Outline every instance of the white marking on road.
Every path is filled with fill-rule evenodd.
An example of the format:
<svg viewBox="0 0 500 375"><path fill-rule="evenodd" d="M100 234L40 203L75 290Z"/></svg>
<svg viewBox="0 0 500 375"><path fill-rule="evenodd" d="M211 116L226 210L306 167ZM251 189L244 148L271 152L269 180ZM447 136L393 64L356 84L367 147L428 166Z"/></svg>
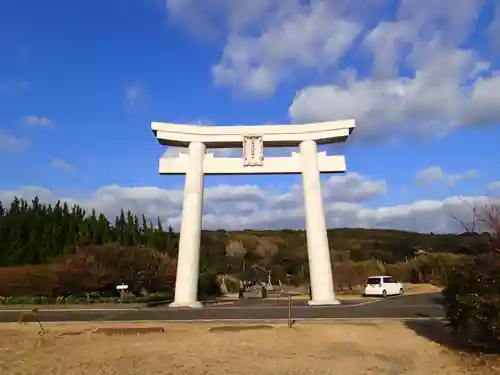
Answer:
<svg viewBox="0 0 500 375"><path fill-rule="evenodd" d="M371 304L383 302L388 300L400 296L391 296L384 299L376 299L352 304L352 303L343 304L337 305L316 305L312 306L308 305L296 305L292 304L292 310L303 309L328 309L332 308L336 309L341 308L345 308L362 306ZM208 305L204 306L203 310L242 310L265 309L287 309L289 305L285 304L280 305L268 305L226 306L220 308L213 306ZM190 308L177 308L174 310L193 310Z"/></svg>

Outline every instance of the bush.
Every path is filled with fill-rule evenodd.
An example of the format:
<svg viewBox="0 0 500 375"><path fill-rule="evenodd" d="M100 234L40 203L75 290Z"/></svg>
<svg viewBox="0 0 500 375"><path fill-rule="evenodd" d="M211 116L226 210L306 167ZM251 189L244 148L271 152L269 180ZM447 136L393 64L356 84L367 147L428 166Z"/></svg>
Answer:
<svg viewBox="0 0 500 375"><path fill-rule="evenodd" d="M410 263L408 262L399 262L399 263L387 265L386 270L387 275L391 276L396 280L402 282L408 282L412 280L412 267Z"/></svg>
<svg viewBox="0 0 500 375"><path fill-rule="evenodd" d="M294 275L291 275L289 282L292 286L298 286L302 284L306 281L305 279L298 275L292 274Z"/></svg>
<svg viewBox="0 0 500 375"><path fill-rule="evenodd" d="M116 285L123 282L129 286L128 291L138 295L144 291L151 292L168 292L172 290L175 276L175 262L171 261L169 257L154 250L138 247L95 246L80 249L75 255L68 258L59 268L59 295L69 294L82 295L92 292L99 292L104 295L116 295Z"/></svg>
<svg viewBox="0 0 500 375"><path fill-rule="evenodd" d="M55 296L58 281L57 268L51 265L39 265L31 266L0 268L0 296L43 296L50 297Z"/></svg>
<svg viewBox="0 0 500 375"><path fill-rule="evenodd" d="M140 303L147 304L159 302L168 302L173 299L173 295L170 293L155 293L145 296L141 296L137 297L132 295L128 295L123 298L117 297L99 297L89 300L88 298L75 296L61 296L54 298L49 298L41 296L28 296L4 297L0 296L0 305L45 305L49 304L66 305L70 305L94 303Z"/></svg>
<svg viewBox="0 0 500 375"><path fill-rule="evenodd" d="M173 289L176 265L169 257L154 250L138 247L94 246L80 249L75 254L54 264L48 265L35 265L16 267L0 268L0 296L9 297L19 297L32 296L40 299L40 304L47 303L46 299L54 299L58 303L71 303L57 300L57 296L65 296L69 299L79 299L73 303L81 303L82 298L89 302L106 295L116 298L117 294L116 285L123 282L129 285L129 291L136 295L154 293L172 294Z"/></svg>
<svg viewBox="0 0 500 375"><path fill-rule="evenodd" d="M446 315L449 324L459 341L472 347L484 351L500 352L500 255L496 253L488 254L470 260L466 259L460 266L454 268L447 279L446 287L443 292Z"/></svg>
<svg viewBox="0 0 500 375"><path fill-rule="evenodd" d="M448 276L451 274L452 270L464 262L466 262L469 257L468 256L445 253L432 254L422 255L412 259L410 263L412 270L410 278L412 282L430 283L442 285L446 284Z"/></svg>
<svg viewBox="0 0 500 375"><path fill-rule="evenodd" d="M198 288L198 299L204 299L208 297L212 297L217 296L221 294L220 286L217 282L217 275L215 271L206 270L200 273L199 277Z"/></svg>

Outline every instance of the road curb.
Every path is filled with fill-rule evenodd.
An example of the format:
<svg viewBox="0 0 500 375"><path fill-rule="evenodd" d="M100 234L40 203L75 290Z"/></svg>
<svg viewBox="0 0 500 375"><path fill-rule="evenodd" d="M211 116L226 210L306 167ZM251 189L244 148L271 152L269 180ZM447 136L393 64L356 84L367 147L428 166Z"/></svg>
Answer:
<svg viewBox="0 0 500 375"><path fill-rule="evenodd" d="M86 325L113 324L117 325L130 324L167 324L171 325L182 324L205 324L209 323L214 324L224 323L239 324L243 325L248 324L262 323L273 324L284 324L288 322L288 319L285 318L281 319L206 319L184 320L142 320L120 321L68 321L60 322L56 321L50 322L43 322L44 325L73 325L71 324ZM444 317L395 317L393 318L298 318L292 320L297 324L304 324L339 323L378 323L391 322L426 321L445 321ZM11 321L11 323L0 323L0 325L20 324Z"/></svg>

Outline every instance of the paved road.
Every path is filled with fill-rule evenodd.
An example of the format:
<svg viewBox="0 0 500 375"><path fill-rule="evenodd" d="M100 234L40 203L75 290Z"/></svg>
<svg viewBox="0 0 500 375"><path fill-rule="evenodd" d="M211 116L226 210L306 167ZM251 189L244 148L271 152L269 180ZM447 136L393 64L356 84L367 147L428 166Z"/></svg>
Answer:
<svg viewBox="0 0 500 375"><path fill-rule="evenodd" d="M255 320L279 320L288 318L288 306L280 302L279 304L241 306L237 304L229 306L206 306L202 309L174 309L162 306L162 307L134 309L108 309L56 310L40 310L39 317L42 322L58 322L133 321L193 321L216 320L222 321ZM439 295L433 294L412 295L414 296L393 297L386 299L376 299L360 302L352 302L336 306L318 306L294 305L291 310L292 316L295 320L349 318L439 318L443 316L443 310L438 301ZM18 322L20 311L0 311L0 322Z"/></svg>
<svg viewBox="0 0 500 375"><path fill-rule="evenodd" d="M233 301L220 303L211 305L210 307L215 308L226 308L227 306L236 307L247 307L251 308L256 307L271 306L269 307L282 306L288 307L288 299L285 297L281 297L279 298L272 298L264 299L258 298L242 299L238 299ZM353 299L351 300L342 300L342 305L350 305L359 304L367 301L364 299ZM309 306L306 299L299 300L295 299L296 300L292 299L292 306Z"/></svg>

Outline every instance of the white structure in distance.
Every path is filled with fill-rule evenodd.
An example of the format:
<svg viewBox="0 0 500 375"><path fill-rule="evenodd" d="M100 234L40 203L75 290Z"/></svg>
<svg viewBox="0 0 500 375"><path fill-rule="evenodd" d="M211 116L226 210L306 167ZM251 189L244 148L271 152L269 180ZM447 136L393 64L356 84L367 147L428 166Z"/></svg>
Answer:
<svg viewBox="0 0 500 375"><path fill-rule="evenodd" d="M312 298L308 303L312 305L330 305L339 303L335 298L325 216L321 191L320 173L342 173L346 171L345 156L327 156L325 152L318 153L317 144L345 142L355 127L355 120L338 121L293 125L222 126L185 125L156 122L151 123L152 131L161 145L188 147L188 154L181 154L177 157L161 157L159 161L159 173L163 175L186 175L182 211L174 302L169 306L174 307L203 307L197 299L204 185L204 175L259 174L301 174L304 198L307 246L310 274ZM235 158L214 157L214 154L206 154L206 148L240 148L243 147L243 160ZM299 152L287 157L264 157L264 147L289 147L299 146Z"/></svg>

